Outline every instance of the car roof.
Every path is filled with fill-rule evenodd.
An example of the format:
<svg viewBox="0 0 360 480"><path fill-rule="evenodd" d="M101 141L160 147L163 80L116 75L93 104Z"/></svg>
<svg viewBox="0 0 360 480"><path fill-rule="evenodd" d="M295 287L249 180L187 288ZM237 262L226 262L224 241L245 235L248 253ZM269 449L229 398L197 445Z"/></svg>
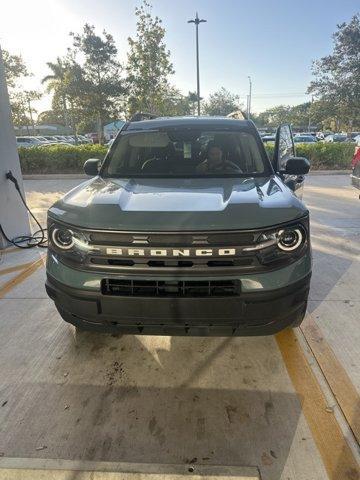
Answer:
<svg viewBox="0 0 360 480"><path fill-rule="evenodd" d="M239 128L253 126L253 123L247 120L240 120L226 117L214 116L185 116L181 117L161 117L153 119L130 122L127 126L125 130L148 130L166 127L210 127Z"/></svg>

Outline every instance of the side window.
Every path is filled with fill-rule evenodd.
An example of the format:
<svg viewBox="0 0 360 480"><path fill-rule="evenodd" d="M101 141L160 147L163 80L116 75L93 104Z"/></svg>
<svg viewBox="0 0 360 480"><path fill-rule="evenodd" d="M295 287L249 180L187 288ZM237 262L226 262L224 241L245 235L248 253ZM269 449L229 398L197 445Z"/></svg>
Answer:
<svg viewBox="0 0 360 480"><path fill-rule="evenodd" d="M277 171L285 170L285 165L289 158L295 156L295 152L292 134L291 129L289 125L281 125L278 129L276 136L275 151L275 157L276 163L275 167Z"/></svg>
<svg viewBox="0 0 360 480"><path fill-rule="evenodd" d="M235 159L237 164L239 164L243 172L246 173L256 172L260 173L264 171L264 166L259 148L253 135L246 133L241 133L238 139L240 142L238 147L242 150L243 155L240 155L240 159Z"/></svg>

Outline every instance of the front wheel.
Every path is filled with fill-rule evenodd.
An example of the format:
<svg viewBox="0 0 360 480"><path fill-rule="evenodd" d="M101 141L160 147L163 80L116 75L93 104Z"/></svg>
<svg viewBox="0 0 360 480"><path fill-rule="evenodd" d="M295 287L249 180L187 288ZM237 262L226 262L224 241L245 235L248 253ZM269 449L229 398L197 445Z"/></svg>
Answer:
<svg viewBox="0 0 360 480"><path fill-rule="evenodd" d="M296 320L292 323L290 328L296 328L300 326L306 314L307 308L307 302L306 302L303 309L302 310L299 314Z"/></svg>

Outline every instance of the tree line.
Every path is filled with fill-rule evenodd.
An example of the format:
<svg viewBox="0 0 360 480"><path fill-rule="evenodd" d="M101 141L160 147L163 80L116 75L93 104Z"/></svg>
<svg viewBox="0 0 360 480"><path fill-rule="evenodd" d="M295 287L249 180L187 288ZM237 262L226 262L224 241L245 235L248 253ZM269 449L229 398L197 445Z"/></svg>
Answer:
<svg viewBox="0 0 360 480"><path fill-rule="evenodd" d="M126 65L121 64L118 58L118 52L113 36L104 30L100 35L93 25L85 24L80 33L70 32L71 43L66 55L47 63L50 73L41 80L47 91L52 94L52 109L38 114L37 123L58 123L78 132L97 131L102 134L104 124L119 118L129 118L138 111L170 116L175 115L190 115L196 113L197 96L194 91L184 95L171 82L171 77L175 73L170 54L165 42L165 29L160 18L152 14L151 5L145 0L140 6L135 8L136 21L136 35L128 40L129 46ZM360 15L356 14L348 23L339 24L333 38L333 53L312 63L313 79L307 90L314 100L293 107L284 105L274 107L251 117L259 127L271 127L283 122L289 122L295 125L313 125L334 130L360 128ZM2 50L14 124L19 126L31 124L36 113L31 103L42 95L37 91L23 91L19 85L24 77L31 75L21 57ZM202 113L206 115L226 115L234 111L243 109L239 96L222 87L201 104Z"/></svg>

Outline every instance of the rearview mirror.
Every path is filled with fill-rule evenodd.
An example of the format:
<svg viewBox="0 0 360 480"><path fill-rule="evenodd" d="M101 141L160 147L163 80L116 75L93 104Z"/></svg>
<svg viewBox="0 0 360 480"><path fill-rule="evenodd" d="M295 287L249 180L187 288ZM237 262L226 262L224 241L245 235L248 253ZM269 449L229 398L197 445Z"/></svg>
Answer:
<svg viewBox="0 0 360 480"><path fill-rule="evenodd" d="M308 173L310 169L310 163L306 158L302 157L292 157L287 160L285 167L285 171L282 173L293 175L304 175Z"/></svg>
<svg viewBox="0 0 360 480"><path fill-rule="evenodd" d="M91 176L95 176L98 175L99 165L99 159L89 159L85 162L84 167L84 171L87 175Z"/></svg>

